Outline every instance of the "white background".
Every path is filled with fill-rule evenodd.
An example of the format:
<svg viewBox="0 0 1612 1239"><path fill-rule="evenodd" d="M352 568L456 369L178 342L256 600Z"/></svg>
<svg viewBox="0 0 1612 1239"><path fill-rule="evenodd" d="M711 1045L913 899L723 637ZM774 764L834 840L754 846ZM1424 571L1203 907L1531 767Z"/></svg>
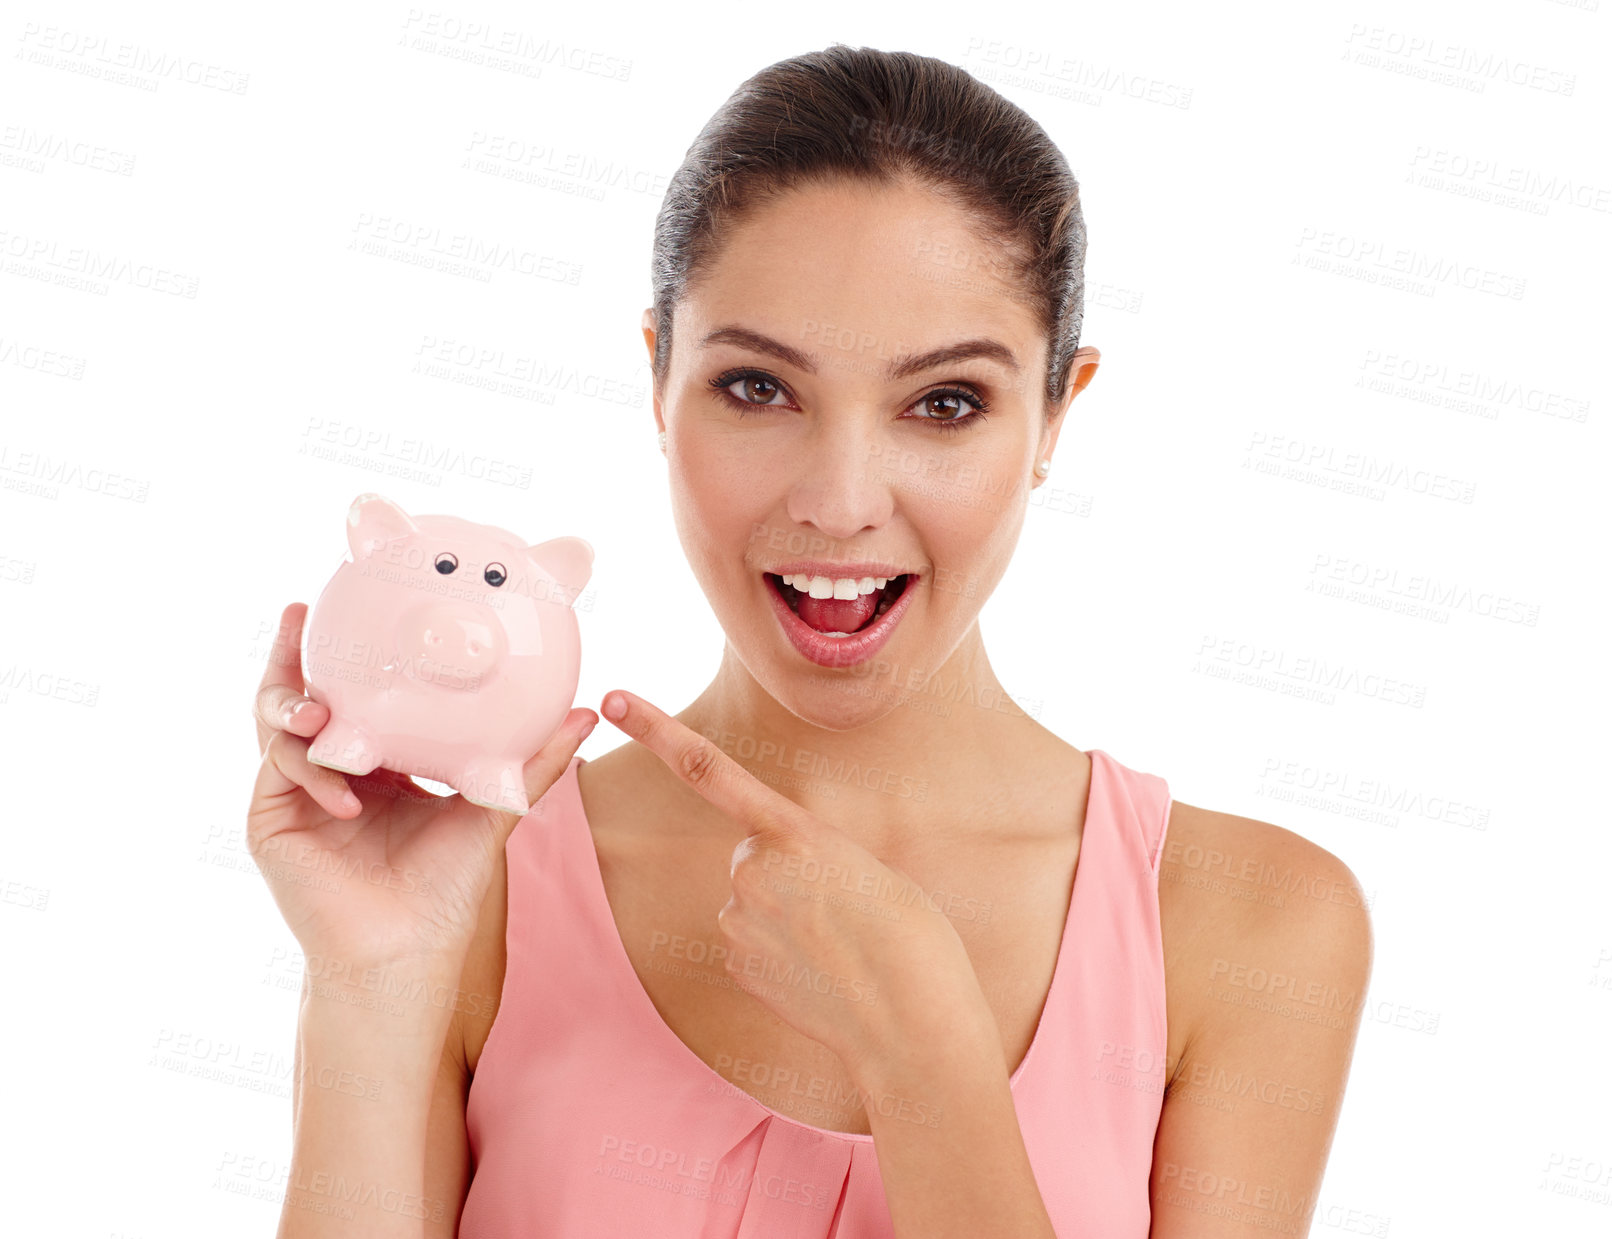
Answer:
<svg viewBox="0 0 1612 1239"><path fill-rule="evenodd" d="M1066 740L1167 778L1178 800L1282 824L1343 857L1371 897L1378 946L1368 1008L1313 1233L1424 1236L1612 1232L1612 1150L1605 1054L1612 1032L1612 947L1603 805L1607 519L1608 13L1600 3L928 6L899 15L866 4L530 7L46 5L0 8L0 713L7 789L0 881L7 1003L7 1230L20 1235L164 1236L272 1233L290 1149L289 1079L300 958L241 839L257 755L249 708L281 607L316 595L345 551L342 517L361 491L543 537L584 535L596 550L578 704L622 685L675 712L707 683L723 641L674 537L641 337L654 213L689 142L728 93L764 65L835 41L922 52L968 67L1041 121L1080 178L1089 238L1086 333L1103 366L1077 402L1011 568L980 620L996 670L1020 703ZM483 266L481 279L430 268L456 235L542 257L539 273ZM115 81L120 54L170 68ZM620 738L603 722L582 752L597 757ZM363 249L392 229L436 239ZM473 57L506 38L513 67Z"/></svg>

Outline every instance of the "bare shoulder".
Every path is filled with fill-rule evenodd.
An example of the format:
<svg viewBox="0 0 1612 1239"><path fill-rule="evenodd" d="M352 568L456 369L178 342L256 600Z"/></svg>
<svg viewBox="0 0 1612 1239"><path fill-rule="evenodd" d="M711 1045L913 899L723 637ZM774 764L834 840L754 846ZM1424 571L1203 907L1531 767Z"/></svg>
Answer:
<svg viewBox="0 0 1612 1239"><path fill-rule="evenodd" d="M1180 1020L1186 1045L1231 1004L1214 995L1231 988L1278 1001L1286 999L1359 1008L1370 972L1374 947L1368 905L1356 875L1340 857L1294 831L1258 819L1173 802L1159 868L1160 914L1171 1000L1171 1023Z"/></svg>
<svg viewBox="0 0 1612 1239"><path fill-rule="evenodd" d="M1252 1225L1306 1235L1343 1102L1372 964L1373 942L1368 906L1356 876L1339 857L1295 832L1270 822L1174 803L1160 860L1160 916L1164 940L1171 1065L1155 1142L1150 1188L1153 1239L1233 1239ZM1204 1214L1204 1182L1243 1183L1252 1204L1214 1216Z"/></svg>
<svg viewBox="0 0 1612 1239"><path fill-rule="evenodd" d="M713 812L706 800L670 772L661 758L645 746L628 738L616 747L582 764L578 770L578 788L584 804L586 818L597 846L606 852L635 841L642 842L664 837L669 829Z"/></svg>

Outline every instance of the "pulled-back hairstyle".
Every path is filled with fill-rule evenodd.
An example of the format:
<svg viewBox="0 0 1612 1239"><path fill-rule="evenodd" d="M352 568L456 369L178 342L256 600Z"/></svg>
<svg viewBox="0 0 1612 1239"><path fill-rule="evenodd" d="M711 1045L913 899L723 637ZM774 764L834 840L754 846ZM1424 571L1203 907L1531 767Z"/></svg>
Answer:
<svg viewBox="0 0 1612 1239"><path fill-rule="evenodd" d="M883 185L909 179L932 189L958 206L982 234L998 243L985 255L964 256L968 267L997 270L1021 290L1049 344L1043 409L1049 416L1067 385L1082 326L1086 236L1076 179L1059 149L1031 116L962 68L933 57L837 44L774 63L743 82L702 128L670 182L656 221L651 263L656 337L652 373L656 389L663 388L673 343L673 311L715 261L725 229L757 207L797 187L849 179Z"/></svg>

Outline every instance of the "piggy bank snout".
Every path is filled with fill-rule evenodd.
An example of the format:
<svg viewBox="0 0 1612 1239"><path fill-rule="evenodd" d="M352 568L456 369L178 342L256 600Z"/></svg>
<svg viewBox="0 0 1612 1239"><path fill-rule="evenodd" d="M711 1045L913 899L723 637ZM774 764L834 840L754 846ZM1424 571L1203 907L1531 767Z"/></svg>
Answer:
<svg viewBox="0 0 1612 1239"><path fill-rule="evenodd" d="M432 602L411 609L400 618L397 634L400 651L413 668L416 678L441 681L447 687L461 686L462 678L486 676L507 656L508 644L501 618L485 609L461 603Z"/></svg>

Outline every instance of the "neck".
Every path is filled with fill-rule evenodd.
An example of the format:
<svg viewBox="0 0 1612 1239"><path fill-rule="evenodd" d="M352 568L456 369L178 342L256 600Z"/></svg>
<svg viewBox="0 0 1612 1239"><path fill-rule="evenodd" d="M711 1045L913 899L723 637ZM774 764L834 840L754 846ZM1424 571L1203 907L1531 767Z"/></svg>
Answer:
<svg viewBox="0 0 1612 1239"><path fill-rule="evenodd" d="M817 725L793 713L756 680L728 645L713 683L677 717L778 793L844 831L877 854L886 854L919 831L932 836L937 830L973 833L990 825L966 810L1002 800L1001 786L1021 768L1027 750L1049 735L1008 696L990 666L976 623L941 667L922 680L875 658L865 670L801 671L800 706L803 712L862 721L843 727Z"/></svg>

